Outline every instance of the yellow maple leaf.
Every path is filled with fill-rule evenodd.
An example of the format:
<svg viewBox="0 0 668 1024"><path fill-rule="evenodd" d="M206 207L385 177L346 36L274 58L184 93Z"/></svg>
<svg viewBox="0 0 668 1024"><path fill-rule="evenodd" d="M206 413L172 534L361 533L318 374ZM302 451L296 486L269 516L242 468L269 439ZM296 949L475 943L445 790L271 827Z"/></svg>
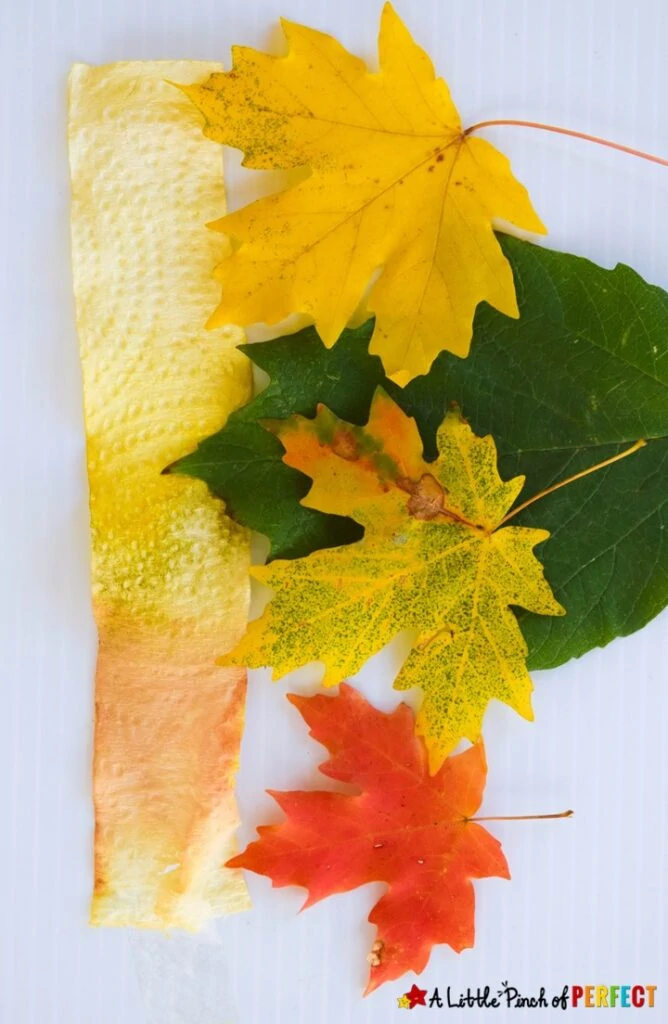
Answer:
<svg viewBox="0 0 668 1024"><path fill-rule="evenodd" d="M532 548L550 535L545 530L503 525L503 520L524 485L523 476L504 482L497 472L495 446L491 437L477 438L457 410L449 411L437 434L438 458L432 464L423 461L421 440L414 422L379 388L373 400L368 424L361 428L345 422L321 405L314 420L298 416L271 425L286 449L285 462L312 477L313 484L303 504L325 512L351 516L366 529L358 543L315 552L307 557L254 568L253 575L276 592L262 616L251 623L243 640L221 663L273 667L276 678L314 659L325 663L324 685L334 685L358 671L367 659L403 630L412 630L412 648L394 684L399 690L421 686L423 695L416 728L424 737L434 771L462 737L477 740L488 700L498 698L531 720L531 681L525 666L527 648L511 606L520 606L538 614L564 614L554 597Z"/></svg>
<svg viewBox="0 0 668 1024"><path fill-rule="evenodd" d="M275 323L298 311L312 318L324 343L330 348L352 316L375 273L382 270L369 295L368 309L377 316L371 351L381 356L387 374L401 385L426 371L444 346L461 357L468 354L475 308L483 299L509 316L518 317L512 271L494 235L492 222L509 222L526 231L545 233L523 186L513 177L508 160L487 141L466 135L446 84L388 3L383 9L379 39L379 72L374 73L330 36L291 22L283 22L290 52L282 59L245 48L233 47L233 69L211 75L204 84L182 87L205 117L205 132L211 139L243 150L245 167L260 169L308 168L310 175L297 186L254 202L210 225L233 238L236 248L218 269L224 296L209 325Z"/></svg>

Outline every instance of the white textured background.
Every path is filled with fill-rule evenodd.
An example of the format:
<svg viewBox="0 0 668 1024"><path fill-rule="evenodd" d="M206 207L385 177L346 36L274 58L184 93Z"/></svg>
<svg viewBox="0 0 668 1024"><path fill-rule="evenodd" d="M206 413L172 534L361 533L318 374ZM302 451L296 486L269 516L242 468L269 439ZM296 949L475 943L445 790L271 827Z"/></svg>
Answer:
<svg viewBox="0 0 668 1024"><path fill-rule="evenodd" d="M0 648L3 694L0 709L0 880L0 1023L8 1024L224 1024L233 1001L238 1024L376 1024L405 1019L395 1000L412 982L386 986L363 1002L364 958L373 934L366 922L375 887L329 900L298 917L299 891L272 891L266 880L250 876L255 911L223 922L209 938L176 946L86 926L91 876L90 735L95 637L89 606L88 525L81 390L69 270L66 75L72 61L105 62L121 59L195 58L227 60L231 43L273 45L279 13L336 33L345 44L373 60L380 2L369 0L3 0L0 4L0 250L2 487L0 509ZM534 726L496 704L485 721L491 775L484 807L488 814L576 809L573 821L492 826L506 850L514 881L479 881L476 948L458 957L445 948L436 950L420 984L461 987L510 981L523 990L577 984L668 983L665 931L668 745L666 613L644 631L553 672L537 674ZM668 155L668 7L660 0L404 0L398 8L450 84L465 123L503 116L553 121ZM652 281L667 287L668 170L562 138L507 127L487 134L507 152L551 232L547 243L611 264L626 261ZM262 790L314 784L318 751L283 698L287 685L270 686L259 672L251 682L239 791L245 838L274 811ZM357 679L367 694L390 708L398 698L386 683L392 657L384 652ZM253 193L233 152L227 161L232 207ZM505 1012L448 1012L447 1021L505 1020ZM662 988L651 1020L668 1020L668 988ZM511 1013L511 1019L561 1019L561 1012ZM629 1012L608 1010L604 1020L628 1019Z"/></svg>

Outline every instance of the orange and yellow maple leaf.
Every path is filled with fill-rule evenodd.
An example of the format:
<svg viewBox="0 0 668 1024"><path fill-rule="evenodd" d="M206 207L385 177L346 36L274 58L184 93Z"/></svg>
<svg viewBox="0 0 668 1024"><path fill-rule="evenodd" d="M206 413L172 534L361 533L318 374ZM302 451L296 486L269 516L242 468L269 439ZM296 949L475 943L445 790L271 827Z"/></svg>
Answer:
<svg viewBox="0 0 668 1024"><path fill-rule="evenodd" d="M474 742L480 735L483 715L491 698L500 699L531 720L531 681L525 665L527 648L512 608L517 605L539 614L564 614L554 597L532 548L550 535L544 530L501 525L523 486L524 477L502 482L497 470L495 445L491 437L477 438L457 411L449 412L437 434L439 456L433 464L423 461L421 439L414 422L379 388L373 400L368 424L361 428L342 421L322 406L313 420L298 416L271 425L286 448L285 461L312 478L313 484L303 503L324 512L350 516L366 529L358 543L315 552L307 557L253 568L253 575L276 592L262 616L251 623L245 637L221 663L258 667L271 665L277 678L312 660L325 663L324 685L335 685L359 670L368 658L404 630L411 630L412 648L395 682L396 689L422 688L423 698L417 720L435 770L463 736Z"/></svg>
<svg viewBox="0 0 668 1024"><path fill-rule="evenodd" d="M486 779L486 762L482 743L446 760L437 774L429 776L425 747L413 731L413 713L402 703L389 715L377 710L354 689L343 684L337 697L288 695L309 726L311 736L326 747L332 756L319 769L327 777L357 787L357 795L323 791L271 792L288 819L282 824L258 828L260 838L227 864L268 876L276 887L295 885L308 889L306 907L333 893L345 892L377 880L389 886L368 917L378 928L367 992L412 970L419 974L427 964L433 945L445 942L458 952L474 944L474 892L471 879L511 876L499 842L480 825L469 820L480 807Z"/></svg>
<svg viewBox="0 0 668 1024"><path fill-rule="evenodd" d="M312 318L325 344L331 348L357 308L373 276L381 269L368 298L368 308L377 318L370 351L381 356L388 375L402 386L427 370L442 347L464 357L468 353L475 307L484 300L513 318L518 315L512 271L494 235L492 225L499 220L533 232L545 232L525 190L513 176L507 159L487 141L466 135L446 85L390 5L384 5L379 36L379 72L371 72L332 37L297 24L282 22L290 50L284 59L235 46L232 71L212 74L204 84L182 87L205 117L205 132L212 139L243 150L245 167L260 169L308 168L310 175L297 186L255 202L211 225L232 238L236 248L218 269L224 296L209 325L275 323L298 311Z"/></svg>

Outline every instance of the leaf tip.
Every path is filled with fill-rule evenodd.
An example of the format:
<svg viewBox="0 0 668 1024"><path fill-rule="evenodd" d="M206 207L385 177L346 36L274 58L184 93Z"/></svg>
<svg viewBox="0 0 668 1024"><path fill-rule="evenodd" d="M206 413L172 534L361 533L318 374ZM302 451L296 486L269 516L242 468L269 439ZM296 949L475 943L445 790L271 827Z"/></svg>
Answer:
<svg viewBox="0 0 668 1024"><path fill-rule="evenodd" d="M401 20L394 6L391 2L391 0L385 0L381 12L381 20L388 19Z"/></svg>
<svg viewBox="0 0 668 1024"><path fill-rule="evenodd" d="M209 331L217 328L221 326L224 322L223 318L221 318L220 313L218 308L211 314L205 323L205 329Z"/></svg>
<svg viewBox="0 0 668 1024"><path fill-rule="evenodd" d="M295 693L287 693L285 696L289 703L296 708L304 718L306 709L306 708L310 699L309 697Z"/></svg>
<svg viewBox="0 0 668 1024"><path fill-rule="evenodd" d="M164 83L179 90L192 99L189 92L197 88L197 86L190 85L179 83L169 79L163 79Z"/></svg>
<svg viewBox="0 0 668 1024"><path fill-rule="evenodd" d="M535 715L532 704L530 694L524 701L518 701L516 705L513 705L517 711L527 722L535 722Z"/></svg>
<svg viewBox="0 0 668 1024"><path fill-rule="evenodd" d="M380 944L380 940L376 940L369 955L367 956L367 960L370 964L369 977L366 985L363 991L364 998L372 993L383 984L384 981L389 980L383 976L381 969L381 963L373 961L375 947Z"/></svg>

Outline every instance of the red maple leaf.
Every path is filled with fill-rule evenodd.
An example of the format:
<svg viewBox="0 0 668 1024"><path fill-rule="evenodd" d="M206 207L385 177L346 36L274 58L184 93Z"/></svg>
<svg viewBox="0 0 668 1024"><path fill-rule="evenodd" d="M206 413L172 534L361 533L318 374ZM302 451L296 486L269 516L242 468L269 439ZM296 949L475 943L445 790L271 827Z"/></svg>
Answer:
<svg viewBox="0 0 668 1024"><path fill-rule="evenodd" d="M414 713L402 703L390 715L377 710L352 688L342 683L338 696L288 697L306 720L313 738L327 747L332 756L319 768L325 776L356 787L357 794L319 791L270 792L288 818L283 824L259 827L259 838L227 864L268 876L276 887L299 885L309 890L304 908L327 896L355 889L372 881L384 881L389 888L372 909L368 920L378 927L367 993L410 970L419 974L426 965L433 945L446 942L457 952L474 945L474 893L471 879L494 876L511 877L500 844L481 826L469 820L480 806L486 778L485 754L481 742L445 761L436 775L430 777L425 743L414 732Z"/></svg>
<svg viewBox="0 0 668 1024"><path fill-rule="evenodd" d="M425 996L426 998L427 990L419 989L416 984L413 984L412 988L405 994L409 1001L409 1009L413 1009L417 1005L426 1005Z"/></svg>

